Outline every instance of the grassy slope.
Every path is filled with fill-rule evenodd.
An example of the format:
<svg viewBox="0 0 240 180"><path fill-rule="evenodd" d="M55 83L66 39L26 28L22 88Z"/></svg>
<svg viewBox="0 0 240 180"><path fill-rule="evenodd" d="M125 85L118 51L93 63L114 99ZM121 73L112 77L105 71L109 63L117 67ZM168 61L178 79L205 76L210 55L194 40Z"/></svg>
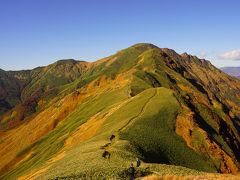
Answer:
<svg viewBox="0 0 240 180"><path fill-rule="evenodd" d="M93 138L70 148L65 151L64 156L58 161L52 163L49 169L38 177L41 178L68 177L78 177L91 176L96 178L105 177L120 177L132 161L138 156L152 163L153 156L157 157L158 162L167 163L166 161L179 165L188 166L195 166L196 169L209 170L209 163L204 161L201 156L192 151L186 146L181 138L177 136L173 136L174 119L179 107L177 102L173 95L172 91L164 88L157 89L149 89L130 99L122 106L111 114L105 121L102 127ZM173 174L200 174L196 171L185 168L163 165L156 165L145 163L140 170L145 171L144 168L149 167L148 172L158 172L164 174L172 173ZM54 134L48 136L37 145L37 147L46 147L50 148L53 154L59 148L58 143L62 144L64 139L66 142L68 137L61 138L61 143L55 140L66 134L63 129L59 130L56 129ZM80 107L76 112L72 114L66 122L68 124L63 124L58 129L63 126L69 131L73 130L78 127L80 122L76 125L76 120L84 116L86 118L93 101L91 99L84 107ZM25 166L20 166L24 169L16 169L3 178L17 177L32 164L33 168L40 167L42 159L52 154L48 151L51 154L40 154L45 149L40 149L35 157L30 160L25 162ZM102 157L103 151L108 151L111 155L110 161ZM109 142L109 137L113 134L117 137L113 142ZM98 110L97 102L94 107L95 111L91 110L91 115ZM105 107L100 114L103 114L107 112ZM151 157L146 157L146 152L152 155ZM37 162L35 165L32 161L36 158ZM98 102L103 101L100 97ZM145 132L140 130L145 128ZM109 99L104 99L108 102ZM159 107L154 109L152 107ZM200 168L205 167L205 169Z"/></svg>
<svg viewBox="0 0 240 180"><path fill-rule="evenodd" d="M60 98L68 94L64 94L60 93L69 86L65 86L79 78L83 73L86 68L88 63L79 61L71 60L60 60L48 66L36 68L32 70L26 71L12 71L6 72L2 71L7 75L2 75L0 70L0 75L5 81L0 80L0 84L4 84L2 91L0 87L0 93L6 91L8 95L2 95L6 97L3 102L0 100L0 111L4 110L1 106L1 104L6 104L5 101L8 102L11 110L6 113L2 116L0 116L0 129L9 129L17 126L31 117L31 115L38 113L43 109L45 109L48 104L52 99L56 97ZM70 93L77 88L74 88L67 92Z"/></svg>
<svg viewBox="0 0 240 180"><path fill-rule="evenodd" d="M122 173L128 167L130 162L137 156L147 162L143 167L150 167L150 171L156 171L163 174L169 172L173 174L193 174L198 172L184 168L172 166L156 165L151 163L168 163L197 169L207 171L216 171L214 166L209 157L188 148L183 139L175 134L175 119L177 114L181 109L172 91L167 88L172 88L176 93L178 100L185 96L189 96L195 100L193 102L198 103L197 97L206 100L206 94L195 96L196 92L199 94L199 90L181 75L174 70L166 65L170 61L169 57L164 57L162 51L150 45L145 46L137 45L119 52L115 55L111 56L109 60L97 63L79 78L74 81L59 88L59 92L66 94L77 88L81 88L95 79L98 84L98 78L104 75L113 80L117 74L128 71L132 71L134 75L130 77L131 81L130 87L125 87L119 90L110 90L106 92L99 92L101 95L90 97L51 132L29 148L34 153L29 158L4 175L4 179L15 178L30 172L30 170L37 171L38 177L47 178L52 178L58 176L97 176L101 174L108 177L114 174L117 176ZM65 147L66 143L79 128L84 123L90 120L95 115L98 117L107 117L95 136L80 143L73 146ZM200 116L206 121L208 126L213 126L214 130L218 128L215 120L211 120L211 108L201 105L196 104L197 111L201 112ZM191 88L194 93L181 90L176 84L182 84ZM63 150L65 155L58 160L52 162L48 162L49 159L59 155ZM107 152L111 154L111 160L109 161L102 157L103 152ZM218 137L226 150L230 147L219 137ZM111 143L109 139L113 133L116 137ZM133 97L126 101L129 97L129 89L130 88ZM166 88L150 89L148 88L163 86ZM219 114L224 114L223 110L219 108ZM212 136L218 136L217 132ZM119 109L112 110L119 106ZM185 103L182 99L181 103ZM203 112L201 109L205 108Z"/></svg>
<svg viewBox="0 0 240 180"><path fill-rule="evenodd" d="M40 166L55 154L62 148L65 139L75 130L90 117L106 108L106 109L111 105L119 101L120 101L126 97L122 91L114 92L107 92L102 94L98 97L93 97L89 98L86 102L82 103L73 114L72 114L62 123L55 129L36 143L31 150L35 153L32 154L31 158L21 164L16 168L4 176L4 179L15 178L22 174L30 169L33 169Z"/></svg>
<svg viewBox="0 0 240 180"><path fill-rule="evenodd" d="M235 98L236 103L240 92L238 88L240 84L236 80L231 80L232 84L229 81L229 77L221 75L221 72L214 67L209 63L195 58L186 60L179 56L173 51L169 54L173 53L173 58L156 49L152 49L143 53L143 60L141 64L139 62L138 66L141 70L134 74L139 78L132 82L132 90L137 92L140 90L145 89L146 84L154 87L158 86L162 86L173 89L182 105L190 107L196 114L195 121L201 128L207 132L211 140L219 144L222 149L233 157L238 158L236 147L239 147L239 140L235 142L235 139L239 138L237 130L238 127L233 125L234 119L230 119L226 110L227 108L220 105L216 106L211 104L219 103L219 100L215 100L216 96L225 96L220 98L222 99L226 98L230 102L231 96L227 96L215 92L217 87L223 91L230 91L233 95L236 91ZM205 140L198 140L200 139L205 139L198 132L198 136L193 136L193 141L199 143L197 148L201 152L202 147L206 146ZM228 85L233 88L230 90L224 84L220 82L216 84L216 87L209 86L208 84L214 84L220 79L224 79ZM231 128L227 127L222 133L221 122L226 122ZM219 168L219 161L218 163L219 156L214 160L217 168ZM238 112L238 110L233 110L239 106L231 106L232 111ZM195 79L197 83L193 83L191 79ZM145 71L142 71L141 67L145 67ZM186 89L179 88L183 86L188 88ZM232 140L226 141L227 137ZM207 73L211 78L206 77ZM193 129L193 133L195 134L195 129ZM237 143L235 145L231 142Z"/></svg>
<svg viewBox="0 0 240 180"><path fill-rule="evenodd" d="M211 161L210 161L203 155L199 154L187 147L184 141L180 137L175 134L175 122L176 116L180 107L172 92L167 89L158 89L156 96L150 101L145 110L142 114L131 127L121 134L121 138L128 140L138 147L142 153L143 159L148 162L157 163L163 163L179 165L196 169L204 171L216 171L216 170Z"/></svg>
<svg viewBox="0 0 240 180"><path fill-rule="evenodd" d="M125 104L116 111L107 119L102 127L94 138L75 147L68 151L65 157L52 165L52 166L45 175L44 173L41 177L46 178L52 178L57 176L62 177L78 177L91 176L96 178L100 176L107 177L117 177L128 168L131 161L134 161L135 157L140 157L148 161L151 161L153 157L145 157L143 156L152 151L153 155L159 158L156 160L164 162L167 159L179 165L193 166L197 169L215 171L214 167L209 166L210 162L205 161L201 156L188 148L181 138L176 135L172 137L173 134L174 118L179 107L175 98L170 90L163 88L158 89L148 89L132 99L128 100ZM198 174L199 172L185 168L163 165L155 165L146 163L142 167L143 172L145 167L149 167L149 171L155 172L156 171L162 174ZM104 150L109 152L111 155L110 161L101 157ZM108 139L113 133L116 137L111 143ZM159 107L154 110L151 109L154 107ZM100 149L105 145L107 145L104 149ZM66 169L65 166L72 167ZM160 118L152 118L158 116ZM142 151L138 151L140 147ZM166 153L163 156L162 152ZM168 102L169 98L171 103Z"/></svg>

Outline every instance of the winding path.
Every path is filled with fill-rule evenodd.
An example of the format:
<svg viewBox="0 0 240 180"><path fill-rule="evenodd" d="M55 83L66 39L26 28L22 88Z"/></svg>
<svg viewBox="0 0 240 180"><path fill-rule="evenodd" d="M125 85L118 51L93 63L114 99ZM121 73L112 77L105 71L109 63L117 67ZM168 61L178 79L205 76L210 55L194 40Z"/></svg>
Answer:
<svg viewBox="0 0 240 180"><path fill-rule="evenodd" d="M147 106L150 102L153 97L156 96L157 92L157 89L154 88L154 93L153 94L147 101L143 106L141 109L141 111L135 116L129 119L129 121L122 127L117 131L119 132L127 128L127 126L128 126L133 123L134 120L138 117L142 115L145 111Z"/></svg>

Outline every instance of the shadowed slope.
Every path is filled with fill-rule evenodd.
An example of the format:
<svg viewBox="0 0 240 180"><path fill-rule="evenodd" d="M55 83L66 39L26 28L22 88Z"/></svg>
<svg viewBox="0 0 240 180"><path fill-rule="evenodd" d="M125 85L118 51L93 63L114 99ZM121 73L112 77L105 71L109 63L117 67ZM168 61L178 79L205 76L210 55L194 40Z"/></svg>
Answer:
<svg viewBox="0 0 240 180"><path fill-rule="evenodd" d="M64 85L68 84L72 82L81 76L87 67L89 63L80 61L70 60L60 60L55 63L45 67L40 67L32 70L26 71L16 71L4 72L7 77L3 76L0 77L5 81L3 81L2 91L4 99L0 100L6 109L10 111L0 117L0 129L8 129L16 126L24 121L29 119L34 113L38 113L40 110L45 108L49 101L55 97L59 97L60 93L64 87ZM14 104L8 104L13 100ZM0 111L5 111L1 107ZM13 88L15 86L16 90Z"/></svg>

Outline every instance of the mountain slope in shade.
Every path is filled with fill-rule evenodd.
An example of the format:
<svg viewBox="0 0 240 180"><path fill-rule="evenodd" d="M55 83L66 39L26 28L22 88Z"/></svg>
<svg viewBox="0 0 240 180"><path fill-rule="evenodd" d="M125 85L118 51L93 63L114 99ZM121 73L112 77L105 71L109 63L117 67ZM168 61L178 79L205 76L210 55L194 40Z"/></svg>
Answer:
<svg viewBox="0 0 240 180"><path fill-rule="evenodd" d="M7 72L0 69L0 115L4 112L5 112L12 108L16 105L21 101L20 95L23 88L28 81L29 83L29 77L30 71L20 71L16 72L12 71Z"/></svg>
<svg viewBox="0 0 240 180"><path fill-rule="evenodd" d="M237 173L239 169L240 133L240 80L227 75L213 66L207 61L185 53L180 55L170 49L157 47L151 44L136 44L113 55L95 62L61 61L48 66L29 71L26 79L18 92L20 98L15 106L8 107L3 103L4 110L1 117L0 148L1 161L0 165L1 179L18 178L27 179L36 178L49 179L59 177L70 177L74 178L93 177L124 178L126 169L137 156L143 161L142 166L138 169L140 177L153 172L183 174L198 174L202 171L209 172ZM3 86L3 91L7 89L10 86Z"/></svg>
<svg viewBox="0 0 240 180"><path fill-rule="evenodd" d="M2 127L7 127L9 128L14 127L18 124L23 120L36 112L47 104L48 100L53 98L58 95L63 90L65 85L67 85L75 80L80 77L82 73L86 68L88 63L79 61L71 60L61 60L46 67L40 67L32 70L26 71L10 71L6 72L2 71L0 82L2 84L0 92L2 93L1 103L5 106L0 109L0 115L4 112L8 111L7 113L2 115L3 122ZM10 124L6 124L5 122L11 122ZM12 114L16 114L13 117Z"/></svg>
<svg viewBox="0 0 240 180"><path fill-rule="evenodd" d="M222 70L222 71L232 76L234 76L240 78L240 67L224 67L220 69Z"/></svg>

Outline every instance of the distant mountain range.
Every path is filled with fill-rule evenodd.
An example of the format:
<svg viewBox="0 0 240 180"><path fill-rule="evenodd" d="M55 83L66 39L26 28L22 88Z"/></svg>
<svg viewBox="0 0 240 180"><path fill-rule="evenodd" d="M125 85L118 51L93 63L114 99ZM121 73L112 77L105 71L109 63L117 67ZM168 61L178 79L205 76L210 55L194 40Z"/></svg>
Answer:
<svg viewBox="0 0 240 180"><path fill-rule="evenodd" d="M137 156L141 161L141 166L136 169L136 176L143 176L154 173L163 174L187 175L206 174L203 172L237 173L240 166L240 80L230 76L213 66L210 62L185 53L177 54L173 49L161 48L151 44L140 43L122 50L113 55L94 62L88 62L72 60L61 60L47 66L25 71L0 71L0 179L110 179L126 179L128 175L128 169L131 162L135 162Z"/></svg>
<svg viewBox="0 0 240 180"><path fill-rule="evenodd" d="M222 71L232 76L234 76L240 78L240 67L224 67L219 69L223 70Z"/></svg>

